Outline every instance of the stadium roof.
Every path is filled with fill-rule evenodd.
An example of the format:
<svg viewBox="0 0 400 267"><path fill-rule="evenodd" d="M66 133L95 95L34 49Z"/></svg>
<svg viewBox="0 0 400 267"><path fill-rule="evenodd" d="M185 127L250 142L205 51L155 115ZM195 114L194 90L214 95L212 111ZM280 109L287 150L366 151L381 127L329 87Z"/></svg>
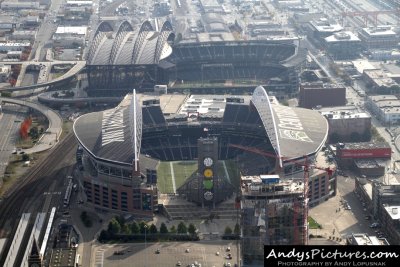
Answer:
<svg viewBox="0 0 400 267"><path fill-rule="evenodd" d="M76 120L73 127L76 136L80 144L96 158L117 163L125 163L129 165L138 162L140 153L141 131L142 120L141 113L141 109L134 90L133 95L127 95L117 107L100 112L96 112L83 115Z"/></svg>
<svg viewBox="0 0 400 267"><path fill-rule="evenodd" d="M123 21L115 32L108 22L104 22L100 23L96 31L92 40L87 60L89 65L118 65L141 64L157 64L162 59L167 57L172 53L172 49L167 42L174 39L174 35L171 24L167 21L162 25L160 31L155 31L149 21L144 22L139 29L134 30L132 25L128 21Z"/></svg>
<svg viewBox="0 0 400 267"><path fill-rule="evenodd" d="M263 87L258 86L251 97L247 96L236 96L244 99L241 105L250 105L250 101L257 110L262 121L267 135L275 151L283 160L302 158L307 155L312 155L322 147L327 137L328 129L328 124L325 118L317 111L280 105L271 100ZM142 126L142 122L140 101L134 100L127 96L116 108L103 111L86 114L78 118L74 124L74 132L79 142L96 158L108 161L130 164L139 157ZM176 106L175 102L180 103L181 107L172 109L179 113L182 108L186 108L197 100L200 104L198 108L203 110L205 106L216 107L221 111L225 109L226 99L235 96L213 95L196 95L183 100L181 95L167 95L169 99L164 99L161 103L165 114L166 110L165 104L171 103ZM137 117L132 115L132 110L136 110ZM148 98L141 96L137 98L141 100ZM179 97L178 101L174 101L174 97Z"/></svg>

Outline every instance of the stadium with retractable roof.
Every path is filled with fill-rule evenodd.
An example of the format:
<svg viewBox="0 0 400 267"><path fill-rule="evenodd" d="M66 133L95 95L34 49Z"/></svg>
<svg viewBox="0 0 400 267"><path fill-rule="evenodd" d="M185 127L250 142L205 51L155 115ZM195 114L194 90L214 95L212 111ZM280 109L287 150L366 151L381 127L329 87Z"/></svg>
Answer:
<svg viewBox="0 0 400 267"><path fill-rule="evenodd" d="M145 92L152 91L155 85L168 85L169 92L189 92L199 94L222 94L226 93L237 94L244 92L249 93L258 85L263 85L269 92L273 92L278 98L285 97L296 97L299 83L298 74L306 58L306 50L299 48L300 39L288 37L271 37L265 40L236 40L214 32L210 38L201 38L197 41L176 40L172 25L167 21L162 24L152 21L145 21L139 28L135 28L129 22L125 21L113 28L108 22L102 22L96 30L89 49L86 68L89 86L87 91L89 96L120 96L130 92L132 88L136 88L138 92Z"/></svg>
<svg viewBox="0 0 400 267"><path fill-rule="evenodd" d="M157 168L166 162L172 167L167 171L172 173L173 167L178 168L177 160L183 163L197 161L199 165L210 166L214 163L229 161L236 162L241 175L255 175L282 172L288 177L302 178L302 169L293 162L314 161L317 153L326 141L328 129L327 121L317 111L280 105L275 97L268 96L264 88L259 85L250 96L215 95L147 94L128 94L116 108L82 115L75 121L73 129L80 146L78 161L81 165L82 182L86 195L86 201L98 208L149 216L160 207L158 201L161 172L157 174ZM170 193L185 195L195 190L203 190L201 195L213 200L213 204L217 205L237 191L232 181L224 175L204 169L204 175L208 176L212 182L204 182L204 187L195 180L202 175L196 165L194 172L189 172L181 182L172 177L174 186ZM310 204L329 197L336 189L336 181L329 181L317 199L312 197ZM204 156L207 151L203 151L204 140L214 140L212 156ZM270 153L276 157L267 157L251 152L251 148ZM200 205L199 198L189 199Z"/></svg>

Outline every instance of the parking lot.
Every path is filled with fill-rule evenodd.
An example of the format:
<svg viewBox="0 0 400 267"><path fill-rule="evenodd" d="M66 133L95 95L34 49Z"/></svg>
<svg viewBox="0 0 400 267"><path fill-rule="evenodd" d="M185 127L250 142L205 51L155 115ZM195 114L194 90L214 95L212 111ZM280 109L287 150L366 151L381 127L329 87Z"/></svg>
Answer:
<svg viewBox="0 0 400 267"><path fill-rule="evenodd" d="M224 266L224 264L230 263L232 267L236 264L236 255L237 248L234 242L230 241L219 241L199 242L174 242L152 243L147 243L145 248L145 243L132 243L113 245L102 245L94 248L93 254L95 258L92 262L94 262L94 266L130 266L141 267L148 266L157 267L180 266L196 266L200 267ZM226 259L230 252L232 259ZM156 252L159 248L159 253Z"/></svg>

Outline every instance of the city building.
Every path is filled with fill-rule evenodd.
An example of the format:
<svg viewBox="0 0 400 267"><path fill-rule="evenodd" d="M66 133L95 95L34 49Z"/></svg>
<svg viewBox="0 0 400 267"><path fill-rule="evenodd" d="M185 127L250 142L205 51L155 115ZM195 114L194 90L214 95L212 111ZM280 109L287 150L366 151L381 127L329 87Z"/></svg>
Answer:
<svg viewBox="0 0 400 267"><path fill-rule="evenodd" d="M337 32L330 36L329 36L324 39L324 45L329 54L334 58L332 59L339 60L350 59L358 57L361 52L361 40L353 33L349 31L340 31L342 32Z"/></svg>
<svg viewBox="0 0 400 267"><path fill-rule="evenodd" d="M308 36L312 38L316 43L322 46L325 38L343 30L343 27L336 22L330 20L326 18L320 18L317 20L313 20L309 22L307 32L308 32Z"/></svg>
<svg viewBox="0 0 400 267"><path fill-rule="evenodd" d="M8 79L11 73L11 68L8 64L7 66L5 65L0 65L0 82L7 82Z"/></svg>
<svg viewBox="0 0 400 267"><path fill-rule="evenodd" d="M87 26L70 26L66 27L62 26L59 26L53 36L54 45L57 46L69 47L78 46L83 46L85 42L85 38L87 33Z"/></svg>
<svg viewBox="0 0 400 267"><path fill-rule="evenodd" d="M371 113L375 115L378 120L385 124L389 126L394 125L400 122L400 100L394 95L377 95L373 96L367 96L365 103L366 108L368 108Z"/></svg>
<svg viewBox="0 0 400 267"><path fill-rule="evenodd" d="M372 177L379 177L385 175L386 167L388 163L386 160L380 159L354 159L354 170L359 176Z"/></svg>
<svg viewBox="0 0 400 267"><path fill-rule="evenodd" d="M379 183L373 183L372 190L372 209L373 215L380 223L381 229L385 231L385 233L388 237L389 242L392 244L400 244L400 219L399 215L400 201L400 183L395 183L388 185L383 184Z"/></svg>
<svg viewBox="0 0 400 267"><path fill-rule="evenodd" d="M201 7L204 12L204 13L208 14L213 13L218 13L223 14L224 12L224 11L221 4L216 0L199 0L200 4Z"/></svg>
<svg viewBox="0 0 400 267"><path fill-rule="evenodd" d="M25 17L21 20L21 27L25 29L30 29L37 28L40 24L40 20L39 15L29 15Z"/></svg>
<svg viewBox="0 0 400 267"><path fill-rule="evenodd" d="M11 16L0 15L0 36L4 36L5 35L13 32L17 27L17 22L15 18Z"/></svg>
<svg viewBox="0 0 400 267"><path fill-rule="evenodd" d="M331 111L329 112L321 112L322 115L326 117L328 122L329 126L328 140L333 143L337 143L339 141L343 142L347 142L368 141L370 137L371 125L371 116L366 113L355 113L348 111Z"/></svg>
<svg viewBox="0 0 400 267"><path fill-rule="evenodd" d="M358 37L360 38L363 48L367 50L372 49L390 49L397 48L400 40L396 33L390 25L383 25L385 26L370 27L366 28L362 28L358 33Z"/></svg>
<svg viewBox="0 0 400 267"><path fill-rule="evenodd" d="M319 204L324 202L331 197L335 196L337 193L337 181L336 176L337 176L335 163L327 158L325 151L321 151L317 154L316 159L314 165L317 167L312 169L309 174L309 178L308 199L309 207L313 207ZM331 170L330 174L327 169ZM290 178L289 174L286 178Z"/></svg>
<svg viewBox="0 0 400 267"><path fill-rule="evenodd" d="M400 92L400 87L398 83L393 79L391 77L390 78L388 73L381 69L367 69L369 70L364 70L363 73L362 77L363 77L366 84L372 93L379 94L395 94Z"/></svg>
<svg viewBox="0 0 400 267"><path fill-rule="evenodd" d="M358 245L362 246L369 245L389 245L388 241L384 238L379 238L376 236L371 236L365 233L352 233L347 239L347 245Z"/></svg>
<svg viewBox="0 0 400 267"><path fill-rule="evenodd" d="M371 142L362 142L360 143L339 143L337 146L336 153L337 161L340 166L349 168L354 166L354 161L360 159L366 160L367 159L382 159L391 160L391 148L388 143L383 142L379 142L375 143Z"/></svg>
<svg viewBox="0 0 400 267"><path fill-rule="evenodd" d="M40 5L39 1L35 2L31 1L32 2L26 1L28 2L23 1L19 2L15 1L3 1L0 5L1 9L4 10L10 10L29 9L40 9Z"/></svg>
<svg viewBox="0 0 400 267"><path fill-rule="evenodd" d="M35 30L15 30L10 37L11 40L20 41L27 41L31 42L35 40L37 31Z"/></svg>
<svg viewBox="0 0 400 267"><path fill-rule="evenodd" d="M10 42L6 42L4 43L0 43L0 52L17 51L22 51L25 49L30 47L32 45L28 42L18 43Z"/></svg>
<svg viewBox="0 0 400 267"><path fill-rule="evenodd" d="M241 244L243 260L244 264L255 264L264 262L264 245L305 245L307 242L307 229L304 219L304 202L303 198L304 184L300 181L282 180L278 177L262 176L245 176L241 178L242 183L241 196L242 243Z"/></svg>
<svg viewBox="0 0 400 267"><path fill-rule="evenodd" d="M346 88L342 85L327 83L319 82L307 83L300 83L299 100L299 106L305 108L314 108L318 106L324 107L329 106L341 106L346 104Z"/></svg>

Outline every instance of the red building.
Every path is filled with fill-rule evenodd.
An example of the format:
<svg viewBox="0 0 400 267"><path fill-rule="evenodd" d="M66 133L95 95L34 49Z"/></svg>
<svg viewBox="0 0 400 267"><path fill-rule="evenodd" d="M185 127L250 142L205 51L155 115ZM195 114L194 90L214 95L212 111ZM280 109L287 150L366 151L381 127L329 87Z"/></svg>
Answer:
<svg viewBox="0 0 400 267"><path fill-rule="evenodd" d="M337 155L338 159L364 159L385 158L391 158L391 148L387 144L383 143L348 143L342 148L338 147L337 151Z"/></svg>
<svg viewBox="0 0 400 267"><path fill-rule="evenodd" d="M386 143L348 143L344 144L340 143L337 148L336 157L337 155L337 161L341 167L346 168L354 168L360 175L373 176L378 176L383 175L385 170L385 165L380 161L376 159L390 159L392 152L390 146Z"/></svg>

